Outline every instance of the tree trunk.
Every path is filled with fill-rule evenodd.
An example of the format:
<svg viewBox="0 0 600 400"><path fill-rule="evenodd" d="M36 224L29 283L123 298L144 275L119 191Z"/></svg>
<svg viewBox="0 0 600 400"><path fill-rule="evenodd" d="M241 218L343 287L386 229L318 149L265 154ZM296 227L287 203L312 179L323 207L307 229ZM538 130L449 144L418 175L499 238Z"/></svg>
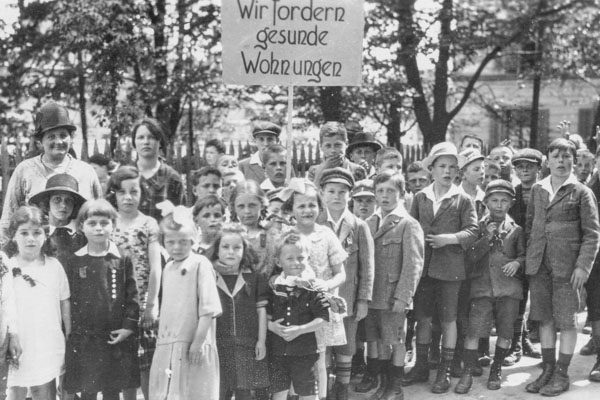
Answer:
<svg viewBox="0 0 600 400"><path fill-rule="evenodd" d="M77 56L78 64L77 68L78 80L78 100L80 112L81 128L83 143L80 156L83 161L88 161L88 132L87 121L86 98L86 84L85 67L83 64L83 59L81 51L77 51Z"/></svg>
<svg viewBox="0 0 600 400"><path fill-rule="evenodd" d="M325 121L342 121L342 107L341 103L342 99L341 92L342 87L331 86L329 87L322 87L320 90L320 98L321 108L324 120Z"/></svg>
<svg viewBox="0 0 600 400"><path fill-rule="evenodd" d="M401 116L398 105L394 103L389 105L389 117L388 122L386 125L387 135L387 139L388 145L396 148L400 148L400 140L401 132L400 128L401 120Z"/></svg>
<svg viewBox="0 0 600 400"><path fill-rule="evenodd" d="M538 24L536 43L535 61L533 83L532 102L531 113L530 142L529 147L534 148L538 148L543 144L539 132L539 105L541 88L542 72L543 50L543 44L545 32L545 23L542 19ZM547 0L539 0L538 10L544 10L547 6Z"/></svg>

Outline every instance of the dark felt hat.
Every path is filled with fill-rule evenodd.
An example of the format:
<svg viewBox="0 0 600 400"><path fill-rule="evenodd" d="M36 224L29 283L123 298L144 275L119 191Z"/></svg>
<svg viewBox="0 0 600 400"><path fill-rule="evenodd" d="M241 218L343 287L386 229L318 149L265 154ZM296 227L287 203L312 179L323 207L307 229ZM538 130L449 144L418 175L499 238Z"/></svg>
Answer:
<svg viewBox="0 0 600 400"><path fill-rule="evenodd" d="M374 150L376 152L383 148L383 146L380 142L376 140L373 134L363 132L359 132L354 135L347 148L346 153L348 157L356 147L363 146L367 146L365 145L371 146Z"/></svg>
<svg viewBox="0 0 600 400"><path fill-rule="evenodd" d="M541 167L542 161L542 156L543 156L541 152L535 149L529 148L519 149L512 157L511 160L512 165L515 165L516 163L524 161L536 164Z"/></svg>
<svg viewBox="0 0 600 400"><path fill-rule="evenodd" d="M347 185L351 190L354 185L354 179L351 173L347 169L340 167L336 167L334 168L326 169L323 173L320 180L320 186L322 187L328 183L339 183Z"/></svg>
<svg viewBox="0 0 600 400"><path fill-rule="evenodd" d="M490 182L486 188L485 193L486 200L491 194L496 193L502 193L507 194L513 198L515 197L515 190L511 183L503 179L498 179Z"/></svg>
<svg viewBox="0 0 600 400"><path fill-rule="evenodd" d="M36 139L41 140L43 137L44 133L50 130L58 128L65 128L71 132L75 131L76 127L72 123L68 115L67 108L53 101L49 101L40 108L36 114L35 119L35 128L34 135Z"/></svg>
<svg viewBox="0 0 600 400"><path fill-rule="evenodd" d="M252 132L252 136L255 137L258 135L271 135L279 137L281 133L281 128L280 126L269 121L255 121Z"/></svg>
<svg viewBox="0 0 600 400"><path fill-rule="evenodd" d="M51 196L57 193L62 193L66 192L72 195L75 203L74 208L74 214L78 211L82 204L86 202L86 200L79 192L79 186L76 178L69 174L64 173L62 174L57 174L52 176L47 180L45 190L41 191L30 198L29 203L38 206L48 203Z"/></svg>

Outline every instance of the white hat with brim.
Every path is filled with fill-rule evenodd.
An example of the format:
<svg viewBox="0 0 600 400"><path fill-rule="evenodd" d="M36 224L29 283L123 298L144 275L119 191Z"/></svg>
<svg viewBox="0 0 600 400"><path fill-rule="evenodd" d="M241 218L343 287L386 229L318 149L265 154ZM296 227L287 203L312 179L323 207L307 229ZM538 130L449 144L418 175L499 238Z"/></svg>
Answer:
<svg viewBox="0 0 600 400"><path fill-rule="evenodd" d="M437 158L444 156L453 156L457 160L457 164L460 165L464 164L464 157L458 154L457 150L455 145L449 142L442 142L433 146L428 156L422 161L423 167L427 170L429 170Z"/></svg>

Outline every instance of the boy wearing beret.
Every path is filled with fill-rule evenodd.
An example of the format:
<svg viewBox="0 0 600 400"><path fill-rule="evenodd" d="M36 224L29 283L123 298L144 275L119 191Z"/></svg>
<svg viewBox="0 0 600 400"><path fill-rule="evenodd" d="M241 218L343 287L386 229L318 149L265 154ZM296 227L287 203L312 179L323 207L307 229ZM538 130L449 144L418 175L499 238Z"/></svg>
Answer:
<svg viewBox="0 0 600 400"><path fill-rule="evenodd" d="M257 147L257 151L247 158L240 161L238 167L247 179L251 179L260 184L266 179L264 165L262 157L262 153L266 148L279 142L279 138L281 131L281 127L268 121L256 121L253 127L252 134L255 143Z"/></svg>
<svg viewBox="0 0 600 400"><path fill-rule="evenodd" d="M494 357L494 361L491 367L487 386L491 391L501 388L501 367L510 347L514 322L517 318L520 300L523 296L522 279L525 261L525 240L523 230L507 213L514 200L514 189L509 182L500 179L490 182L486 190L484 200L489 213L479 221L479 237L467 252L467 258L473 266L471 276L468 327L465 341L463 358L465 365L461 378L455 389L455 393L464 394L471 388L478 355L477 351L479 339L488 339L494 321L498 337Z"/></svg>
<svg viewBox="0 0 600 400"><path fill-rule="evenodd" d="M348 395L351 372L351 363L356 351L356 335L358 322L366 317L373 290L374 260L374 248L373 239L366 222L353 215L348 208L350 193L354 185L354 179L349 171L340 167L324 170L320 181L321 191L326 208L327 225L335 232L348 255L344 265L347 280L340 287L339 294L347 303L347 315L344 319L344 326L348 344L334 347L336 359L335 366L336 381L333 390L333 399L338 400L348 399Z"/></svg>
<svg viewBox="0 0 600 400"><path fill-rule="evenodd" d="M591 271L599 246L600 236L597 203L591 190L579 182L572 173L576 152L575 145L565 139L556 139L549 145L547 153L550 175L534 185L527 211L526 226L527 242L526 273L529 277L531 296L530 318L540 322L540 336L542 348L543 372L536 380L525 387L528 392L554 396L568 390L570 384L567 372L575 347L577 338L576 323L576 314L579 308L580 293ZM560 354L556 360L556 328L560 328Z"/></svg>

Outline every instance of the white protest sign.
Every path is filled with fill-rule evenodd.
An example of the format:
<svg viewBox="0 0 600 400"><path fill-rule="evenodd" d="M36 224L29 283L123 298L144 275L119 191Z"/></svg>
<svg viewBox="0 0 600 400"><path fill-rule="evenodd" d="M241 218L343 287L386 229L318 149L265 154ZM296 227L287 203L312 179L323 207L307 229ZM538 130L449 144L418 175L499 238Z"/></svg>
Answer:
<svg viewBox="0 0 600 400"><path fill-rule="evenodd" d="M334 86L359 86L361 82L362 49L364 24L363 0L222 0L223 77L226 84L261 85Z"/></svg>

